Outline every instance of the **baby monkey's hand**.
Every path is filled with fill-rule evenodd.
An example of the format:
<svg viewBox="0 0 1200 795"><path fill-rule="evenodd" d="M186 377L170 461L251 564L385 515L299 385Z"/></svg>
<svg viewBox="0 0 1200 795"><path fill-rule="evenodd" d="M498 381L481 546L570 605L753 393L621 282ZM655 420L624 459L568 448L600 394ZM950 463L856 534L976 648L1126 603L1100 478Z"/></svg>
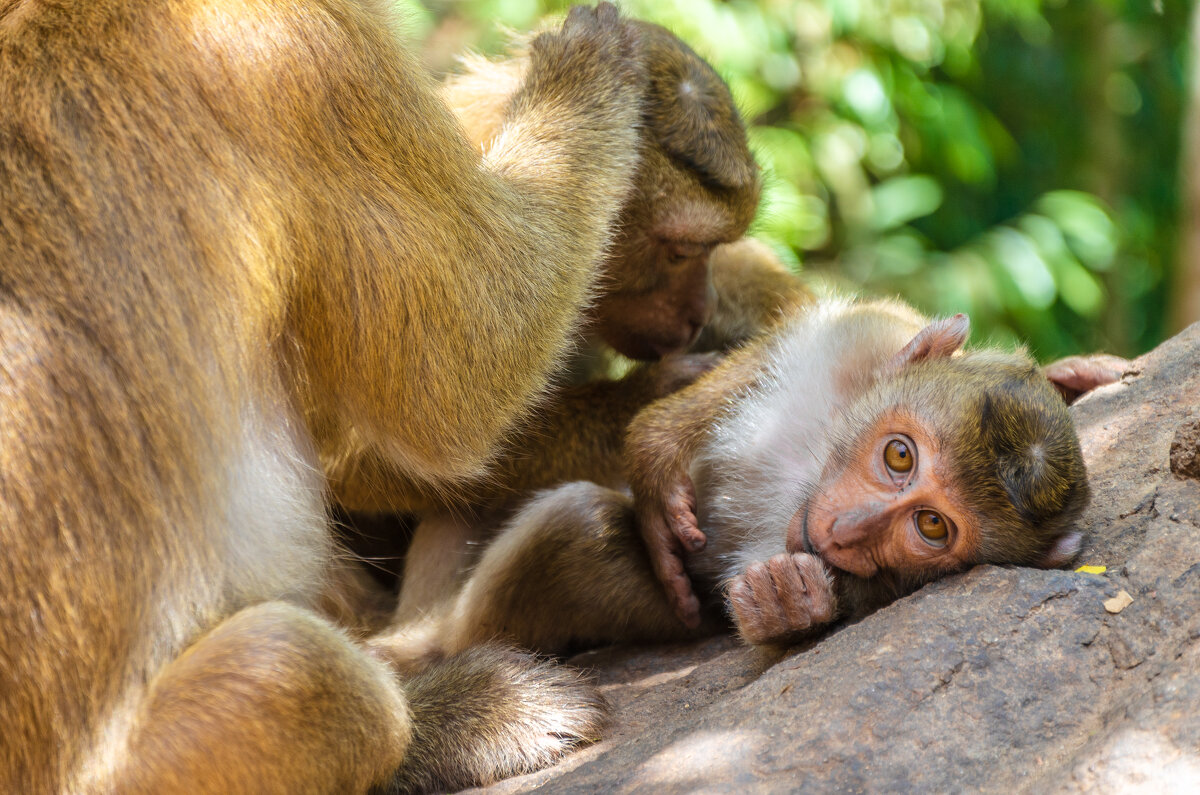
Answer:
<svg viewBox="0 0 1200 795"><path fill-rule="evenodd" d="M635 506L638 516L640 533L650 556L655 573L676 615L688 628L697 628L701 622L700 604L684 566L685 555L704 549L707 539L698 526L695 514L695 490L690 478L684 473L680 473L675 481L665 489L665 493L653 495L649 498L635 494Z"/></svg>
<svg viewBox="0 0 1200 795"><path fill-rule="evenodd" d="M755 645L786 643L814 628L832 621L836 612L836 603L831 576L821 559L806 553L779 554L764 562L755 563L731 581L728 590L729 605L740 635L747 643Z"/></svg>

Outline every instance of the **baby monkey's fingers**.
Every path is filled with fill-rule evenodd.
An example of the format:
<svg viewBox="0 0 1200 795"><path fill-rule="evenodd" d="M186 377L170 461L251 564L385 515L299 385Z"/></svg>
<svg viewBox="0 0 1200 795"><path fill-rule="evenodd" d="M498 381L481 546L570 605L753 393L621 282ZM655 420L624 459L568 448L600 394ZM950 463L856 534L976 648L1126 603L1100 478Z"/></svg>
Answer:
<svg viewBox="0 0 1200 795"><path fill-rule="evenodd" d="M637 513L640 532L649 554L656 575L675 613L686 626L693 629L700 624L700 606L684 566L686 552L702 550L708 541L696 523L694 489L689 478L681 475L681 480L667 490L667 494L661 498L639 500Z"/></svg>
<svg viewBox="0 0 1200 795"><path fill-rule="evenodd" d="M755 645L785 643L833 619L836 609L832 580L824 564L815 556L805 553L777 555L766 561L753 564L742 574L731 581L728 591L729 605L740 635L748 643Z"/></svg>
<svg viewBox="0 0 1200 795"><path fill-rule="evenodd" d="M699 529L695 511L696 498L692 481L685 475L681 475L679 481L669 488L665 498L666 513L670 530L682 545L683 549L689 552L698 552L704 549L707 543L706 535Z"/></svg>

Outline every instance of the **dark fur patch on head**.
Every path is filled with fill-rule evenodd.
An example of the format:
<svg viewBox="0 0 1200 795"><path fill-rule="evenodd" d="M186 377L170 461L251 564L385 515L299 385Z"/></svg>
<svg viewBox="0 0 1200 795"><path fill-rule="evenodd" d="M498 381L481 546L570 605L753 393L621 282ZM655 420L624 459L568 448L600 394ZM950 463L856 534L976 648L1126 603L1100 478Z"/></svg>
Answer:
<svg viewBox="0 0 1200 795"><path fill-rule="evenodd" d="M951 448L963 495L975 504L983 531L979 557L984 562L1037 563L1063 534L1068 532L1088 501L1089 493L1085 468L1075 431L1066 406L1036 367L998 367L987 377L975 379L977 386L964 396L963 410L954 430Z"/></svg>
<svg viewBox="0 0 1200 795"><path fill-rule="evenodd" d="M1090 496L1087 475L1078 440L1067 406L1039 369L1026 355L983 350L907 364L875 384L838 422L830 470L837 471L854 452L854 445L870 443L871 435L861 430L875 426L881 416L894 412L915 414L939 437L942 461L953 491L979 529L979 547L966 561L1039 565L1062 558L1051 554L1060 539L1071 533Z"/></svg>
<svg viewBox="0 0 1200 795"><path fill-rule="evenodd" d="M649 53L647 61L652 65L645 123L666 153L696 175L711 188L729 191L756 190L758 177L746 138L744 126L725 81L708 64L686 45L659 26L642 23L643 45Z"/></svg>

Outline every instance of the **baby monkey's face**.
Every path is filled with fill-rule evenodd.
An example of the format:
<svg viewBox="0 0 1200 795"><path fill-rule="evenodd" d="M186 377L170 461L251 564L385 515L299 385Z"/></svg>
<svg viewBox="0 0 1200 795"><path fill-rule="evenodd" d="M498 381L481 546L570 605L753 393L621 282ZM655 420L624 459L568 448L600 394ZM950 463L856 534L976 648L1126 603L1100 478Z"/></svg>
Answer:
<svg viewBox="0 0 1200 795"><path fill-rule="evenodd" d="M978 544L976 522L948 467L937 432L916 414L893 407L881 412L875 421L853 439L847 439L831 457L820 482L794 516L787 531L787 549L791 552L805 551L819 556L828 566L865 578L884 571L926 577L962 568L971 562Z"/></svg>

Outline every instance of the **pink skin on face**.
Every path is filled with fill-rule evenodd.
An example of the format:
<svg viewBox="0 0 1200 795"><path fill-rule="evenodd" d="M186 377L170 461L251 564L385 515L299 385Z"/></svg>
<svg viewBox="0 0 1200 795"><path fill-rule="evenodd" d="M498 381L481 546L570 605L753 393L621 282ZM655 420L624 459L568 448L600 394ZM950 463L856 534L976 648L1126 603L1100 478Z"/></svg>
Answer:
<svg viewBox="0 0 1200 795"><path fill-rule="evenodd" d="M797 511L788 527L786 545L788 552L811 552L832 567L864 578L883 570L913 572L946 571L961 568L970 561L978 540L970 512L957 500L952 478L942 465L937 437L916 418L902 412L892 412L880 419L856 458L843 470L827 474L814 496Z"/></svg>

